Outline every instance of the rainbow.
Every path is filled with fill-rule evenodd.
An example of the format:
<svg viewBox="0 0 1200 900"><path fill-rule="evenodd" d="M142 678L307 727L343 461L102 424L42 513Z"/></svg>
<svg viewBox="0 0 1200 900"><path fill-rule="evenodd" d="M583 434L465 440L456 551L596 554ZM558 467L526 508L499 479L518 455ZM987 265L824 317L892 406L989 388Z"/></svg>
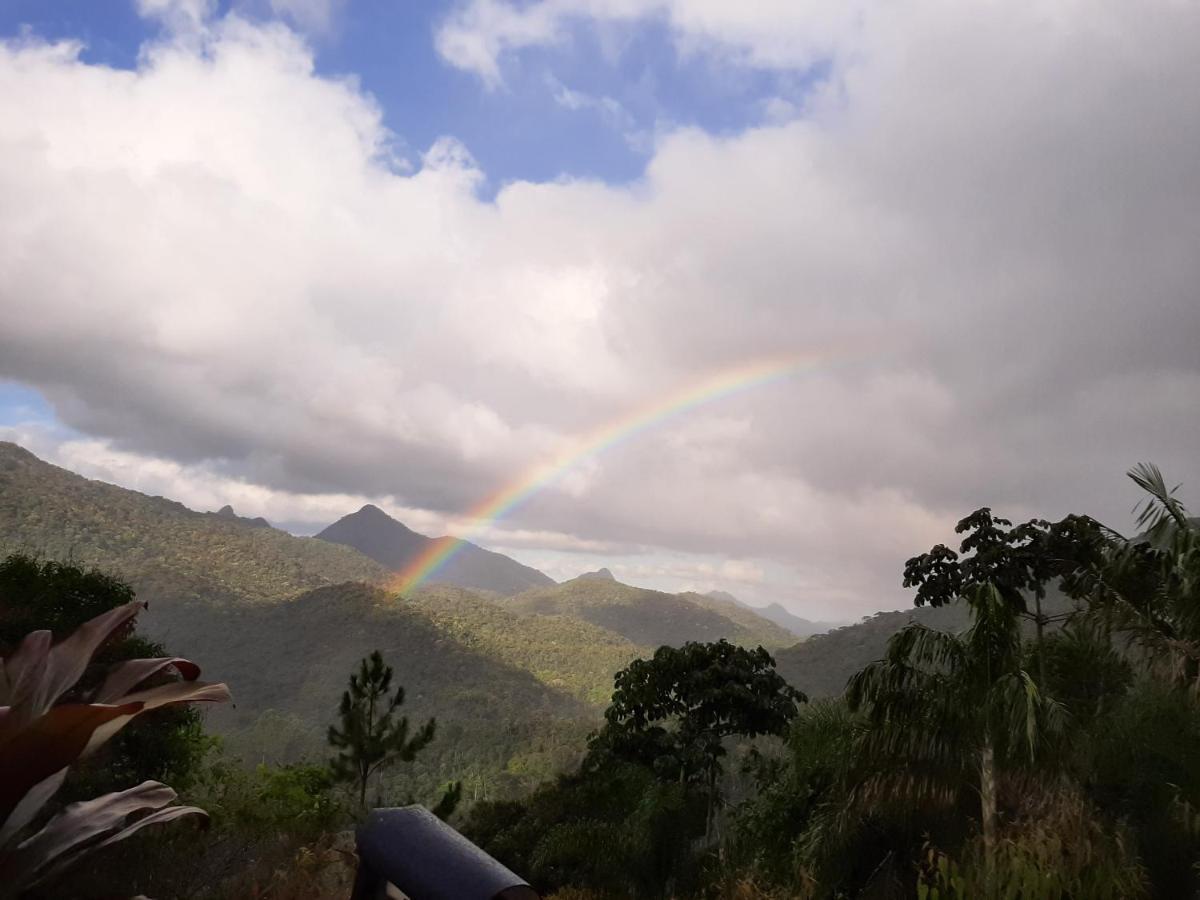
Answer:
<svg viewBox="0 0 1200 900"><path fill-rule="evenodd" d="M471 523L463 537L445 537L432 542L397 575L390 586L402 595L408 594L444 567L467 541L512 512L575 466L662 424L707 404L817 368L846 354L840 351L829 350L805 355L762 359L719 371L609 422L572 442L553 457L531 468L469 509L463 518Z"/></svg>

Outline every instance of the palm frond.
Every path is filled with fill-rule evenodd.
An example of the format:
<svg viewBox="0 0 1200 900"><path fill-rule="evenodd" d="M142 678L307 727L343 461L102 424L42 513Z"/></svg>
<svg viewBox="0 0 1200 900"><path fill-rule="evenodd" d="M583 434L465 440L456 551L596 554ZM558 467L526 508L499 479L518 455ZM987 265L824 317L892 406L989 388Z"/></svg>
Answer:
<svg viewBox="0 0 1200 900"><path fill-rule="evenodd" d="M1150 495L1143 503L1134 508L1138 512L1137 525L1151 533L1160 531L1168 522L1185 529L1190 527L1185 508L1174 495L1180 485L1169 489L1159 468L1154 463L1139 463L1126 473L1141 489Z"/></svg>

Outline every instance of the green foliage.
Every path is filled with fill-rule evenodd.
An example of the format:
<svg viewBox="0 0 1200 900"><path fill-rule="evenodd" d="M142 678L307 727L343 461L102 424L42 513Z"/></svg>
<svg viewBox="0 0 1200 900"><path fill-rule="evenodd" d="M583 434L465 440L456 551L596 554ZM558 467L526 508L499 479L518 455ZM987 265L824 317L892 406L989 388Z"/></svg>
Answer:
<svg viewBox="0 0 1200 900"><path fill-rule="evenodd" d="M955 533L964 534L958 553L941 544L905 562L904 587L917 587L915 605L948 605L988 584L1018 613L1027 613L1026 596L1045 598L1047 584L1095 558L1105 543L1104 529L1089 517L1069 516L1056 524L1036 519L1014 527L1010 520L994 516L986 506L957 522Z"/></svg>
<svg viewBox="0 0 1200 900"><path fill-rule="evenodd" d="M40 559L25 553L14 553L0 560L0 654L7 654L29 633L38 630L50 630L56 639L61 639L92 618L134 600L134 591L130 586L106 573L74 564ZM135 652L124 658L135 658Z"/></svg>
<svg viewBox="0 0 1200 900"><path fill-rule="evenodd" d="M605 714L605 726L589 745L593 757L610 755L646 765L664 781L699 782L711 788L722 770L720 760L725 754L724 739L733 736L782 735L806 696L790 686L776 673L773 658L761 647L751 651L722 640L711 644L687 643L679 648L661 646L650 660L636 660L615 676L612 702Z"/></svg>
<svg viewBox="0 0 1200 900"><path fill-rule="evenodd" d="M565 692L582 701L602 708L609 700L613 674L639 655L639 647L615 632L575 617L521 613L518 605L488 600L463 589L437 584L424 587L407 598L406 605L422 614L444 634L511 666L530 673L541 683L552 689Z"/></svg>
<svg viewBox="0 0 1200 900"><path fill-rule="evenodd" d="M627 585L607 579L577 578L559 585L529 590L503 603L506 608L527 613L568 617L581 620L615 633L644 649L667 645L677 646L686 642L710 642L722 639L750 648L762 645L770 648L788 646L797 640L786 629L745 609L730 610L727 605L693 594L676 595Z"/></svg>
<svg viewBox="0 0 1200 900"><path fill-rule="evenodd" d="M391 688L394 670L384 664L381 654L376 650L360 662L359 672L351 675L349 689L343 693L339 709L340 726L329 726L328 742L340 751L330 763L334 778L357 786L360 808L365 809L368 784L372 774L381 768L400 762L411 762L422 749L432 741L435 734L436 722L431 718L410 736L407 716L395 717L398 709L404 702L404 689L401 685L392 693ZM449 798L443 798L443 802L449 804Z"/></svg>
<svg viewBox="0 0 1200 900"><path fill-rule="evenodd" d="M690 843L704 831L704 802L678 784L663 784L643 765L615 762L602 767L565 776L543 786L522 802L480 803L471 810L463 826L464 833L507 866L526 875L544 893L567 886L592 888L609 897L661 897L669 882L685 879L691 862Z"/></svg>
<svg viewBox="0 0 1200 900"><path fill-rule="evenodd" d="M1107 630L1117 630L1144 650L1155 672L1171 682L1200 692L1200 524L1188 518L1184 507L1156 467L1142 463L1128 473L1131 479L1148 493L1137 522L1148 530L1139 539L1127 540L1116 534L1095 559L1075 570L1067 580L1068 590L1088 601L1090 617Z"/></svg>
<svg viewBox="0 0 1200 900"><path fill-rule="evenodd" d="M1061 630L1048 636L1045 642L1046 692L1069 710L1077 726L1093 721L1116 703L1128 690L1134 681L1134 666L1113 644L1111 638L1093 622L1080 619L1069 623Z"/></svg>
<svg viewBox="0 0 1200 900"><path fill-rule="evenodd" d="M193 794L198 801L206 803L220 827L249 833L268 834L282 831L299 838L311 840L348 819L348 808L344 795L337 790L337 781L327 766L304 763L276 767L261 764L250 770L234 761L219 757L198 778Z"/></svg>
<svg viewBox="0 0 1200 900"><path fill-rule="evenodd" d="M63 883L55 897L126 897L136 893L151 897L220 900L346 897L351 893L353 837L336 838L337 833L351 826L351 800L344 788L335 784L326 766L307 764L280 766L259 765L250 768L219 751L207 757L183 798L208 810L211 824L204 832L158 831L114 848L103 862L85 863Z"/></svg>
<svg viewBox="0 0 1200 900"><path fill-rule="evenodd" d="M821 701L801 709L789 728L782 756L767 756L755 750L746 763L755 780L754 795L736 808L730 854L740 867L765 878L769 883L785 885L800 884L808 874L797 845L805 832L821 821L824 810L841 805L841 793L850 773L854 753L848 751L856 745L861 725L842 701Z"/></svg>
<svg viewBox="0 0 1200 900"><path fill-rule="evenodd" d="M1058 789L1036 799L1035 807L1002 831L990 867L978 841L965 846L958 861L930 847L923 858L916 893L918 900L1076 900L1137 900L1148 896L1147 878L1134 852L1132 837L1124 827L1112 827L1074 791Z"/></svg>

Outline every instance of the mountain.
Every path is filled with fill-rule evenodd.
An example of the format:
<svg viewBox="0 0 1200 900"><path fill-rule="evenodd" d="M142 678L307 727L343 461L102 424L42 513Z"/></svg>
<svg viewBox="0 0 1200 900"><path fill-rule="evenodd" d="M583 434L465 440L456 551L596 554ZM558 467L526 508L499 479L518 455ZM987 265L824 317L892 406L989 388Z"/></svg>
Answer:
<svg viewBox="0 0 1200 900"><path fill-rule="evenodd" d="M585 579L605 581L616 581L615 577L608 568L601 568L598 570L584 573L578 576L579 579Z"/></svg>
<svg viewBox="0 0 1200 900"><path fill-rule="evenodd" d="M267 528L273 527L265 518L259 517L250 518L238 516L231 505L227 504L213 514L220 517L241 522L252 527Z"/></svg>
<svg viewBox="0 0 1200 900"><path fill-rule="evenodd" d="M772 603L765 607L758 607L747 603L727 592L714 590L707 592L704 596L715 600L749 609L756 615L773 622L800 638L806 638L839 627L835 623L811 621L795 615L777 603Z"/></svg>
<svg viewBox="0 0 1200 900"><path fill-rule="evenodd" d="M792 684L814 697L836 696L843 692L850 677L869 663L882 658L888 641L896 632L912 621L940 631L961 632L970 626L970 613L964 604L957 603L941 607L915 607L905 610L879 612L855 624L839 627L779 651L775 655L778 671ZM1050 587L1043 602L1043 611L1048 614L1067 612L1071 607L1071 602L1055 588ZM1033 624L1026 622L1022 624L1028 638L1033 636Z"/></svg>
<svg viewBox="0 0 1200 900"><path fill-rule="evenodd" d="M564 687L546 683L563 678L562 664L569 650L548 661L540 677L521 665L519 643L536 643L514 615L493 623L492 634L482 637L469 625L452 634L422 606L400 601L370 584L351 583L315 588L283 603L256 605L190 606L173 619L174 646L187 637L187 654L203 663L206 671L228 681L234 693L234 706L211 713L210 721L228 735L231 748L247 758L284 760L325 755L325 727L335 719L338 700L359 659L378 648L407 692L404 712L413 722L436 717L439 735L421 761L429 793L441 782L471 769L486 784L486 793L527 786L539 777L549 777L578 752L583 734L597 722L599 710ZM534 763L526 757L544 752L555 747L555 762ZM502 773L527 771L531 777L507 778ZM507 652L495 652L500 640L510 642ZM500 613L488 600L474 599ZM622 660L633 650L617 651Z"/></svg>
<svg viewBox="0 0 1200 900"><path fill-rule="evenodd" d="M390 572L372 560L346 547L291 535L272 528L255 527L238 518L193 511L176 502L88 479L45 462L15 444L0 441L0 552L22 551L101 567L132 584L159 613L184 602L274 602L318 587L350 581L383 582Z"/></svg>
<svg viewBox="0 0 1200 900"><path fill-rule="evenodd" d="M769 649L787 646L794 642L794 636L778 626L740 607L719 610L713 607L716 602L697 594L673 594L630 586L611 578L597 577L594 572L551 587L527 591L502 603L506 609L527 613L571 617L605 628L644 648L655 648L664 644L678 645L688 641L714 641L722 638L748 646L763 645Z"/></svg>
<svg viewBox="0 0 1200 900"><path fill-rule="evenodd" d="M351 547L394 571L400 571L434 543L447 541L451 538L431 538L413 531L374 505L368 504L355 513L343 517L317 534L318 539ZM553 585L554 581L543 573L502 554L487 550L469 542L465 542L439 571L434 580L439 583L488 591L507 596L532 588Z"/></svg>
<svg viewBox="0 0 1200 900"><path fill-rule="evenodd" d="M381 590L391 570L346 546L259 527L236 516L191 511L179 503L91 480L44 462L15 444L0 443L0 553L24 551L99 567L128 581L150 606L138 625L142 633L199 662L208 676L229 682L236 703L209 713L210 726L224 735L228 750L251 761L324 756L324 729L335 717L337 701L357 660L379 648L408 692L407 715L438 717L438 737L415 769L426 796L449 778L468 778L472 796L498 796L523 790L573 762L611 693L613 674L645 650L610 630L575 619L524 614L464 589L432 584L403 599Z"/></svg>

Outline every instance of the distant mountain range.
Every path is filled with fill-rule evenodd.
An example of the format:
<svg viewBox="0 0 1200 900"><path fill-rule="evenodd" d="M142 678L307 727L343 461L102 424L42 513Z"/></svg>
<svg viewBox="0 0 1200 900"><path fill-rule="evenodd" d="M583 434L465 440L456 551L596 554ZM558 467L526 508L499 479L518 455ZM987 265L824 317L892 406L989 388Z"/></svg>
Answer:
<svg viewBox="0 0 1200 900"><path fill-rule="evenodd" d="M852 625L841 626L779 651L776 655L777 669L790 682L806 691L812 698L837 696L843 692L850 677L869 663L882 657L889 639L908 623L915 622L936 630L958 633L970 626L970 613L964 604L957 603L940 607L915 607L903 610L878 612ZM1042 603L1043 612L1050 614L1064 613L1072 608L1071 602L1056 587L1050 586ZM1033 624L1026 621L1023 625L1027 638L1033 635Z"/></svg>
<svg viewBox="0 0 1200 900"><path fill-rule="evenodd" d="M294 536L228 510L202 514L173 501L94 481L45 462L15 444L0 442L0 554L19 550L99 567L129 582L150 607L139 625L147 635L204 665L206 675L229 682L236 705L210 713L210 724L226 735L226 746L252 760L288 759L323 754L324 733L355 661L376 648L382 651L411 698L405 712L438 717L440 737L417 770L430 792L442 781L472 772L477 796L496 796L525 788L568 765L610 697L614 672L663 643L722 639L779 649L793 642L793 635L742 606L691 594L676 595L625 586L603 571L559 585L528 567L476 547L491 571L539 584L512 596L434 583L401 599L385 589L403 555L402 539L420 547L426 539L377 510L366 509L337 523L384 562L338 541ZM487 582L512 591L516 583Z"/></svg>
<svg viewBox="0 0 1200 900"><path fill-rule="evenodd" d="M401 571L434 544L454 540L448 537L432 538L415 532L374 505L368 504L356 512L343 517L317 534L318 539L351 547L393 571ZM432 581L509 596L531 588L554 585L553 579L538 570L520 563L502 554L487 550L469 542L464 542L446 564L437 572Z"/></svg>
<svg viewBox="0 0 1200 900"><path fill-rule="evenodd" d="M607 629L642 647L654 648L664 644L678 645L688 641L713 641L722 638L748 646L762 645L770 649L787 646L795 642L794 636L779 626L737 605L724 605L698 594L672 594L627 585L617 581L605 569L597 573L588 573L558 585L528 591L502 602L503 608L529 614L573 617Z"/></svg>
<svg viewBox="0 0 1200 900"><path fill-rule="evenodd" d="M128 581L151 606L140 627L171 650L197 659L210 676L229 682L237 705L212 713L211 724L227 735L227 746L251 759L291 759L323 753L323 728L335 714L337 699L356 659L380 648L408 691L410 715L436 715L441 737L417 772L431 792L440 781L472 772L478 796L498 796L525 788L569 764L609 699L614 672L662 644L724 639L773 651L781 674L814 697L837 695L855 671L883 654L888 638L910 620L951 631L967 626L967 611L956 607L885 612L798 642L793 631L821 626L773 609L757 609L719 592L671 594L624 585L603 568L560 584L506 557L474 547L488 576L514 579L487 582L513 591L524 578L537 584L514 594L434 583L402 599L385 589L396 568L428 540L370 506L328 528L338 540L297 537L231 511L199 513L166 499L93 481L42 461L15 444L0 442L0 554L20 550L97 566ZM1051 593L1046 608L1066 607L1062 596ZM352 539L371 555L347 546Z"/></svg>
<svg viewBox="0 0 1200 900"><path fill-rule="evenodd" d="M765 607L753 606L724 591L710 591L705 596L717 600L738 605L750 610L755 614L775 623L786 629L797 637L804 638L817 634L826 632L845 623L821 622L811 621L795 615L777 603L772 603Z"/></svg>

